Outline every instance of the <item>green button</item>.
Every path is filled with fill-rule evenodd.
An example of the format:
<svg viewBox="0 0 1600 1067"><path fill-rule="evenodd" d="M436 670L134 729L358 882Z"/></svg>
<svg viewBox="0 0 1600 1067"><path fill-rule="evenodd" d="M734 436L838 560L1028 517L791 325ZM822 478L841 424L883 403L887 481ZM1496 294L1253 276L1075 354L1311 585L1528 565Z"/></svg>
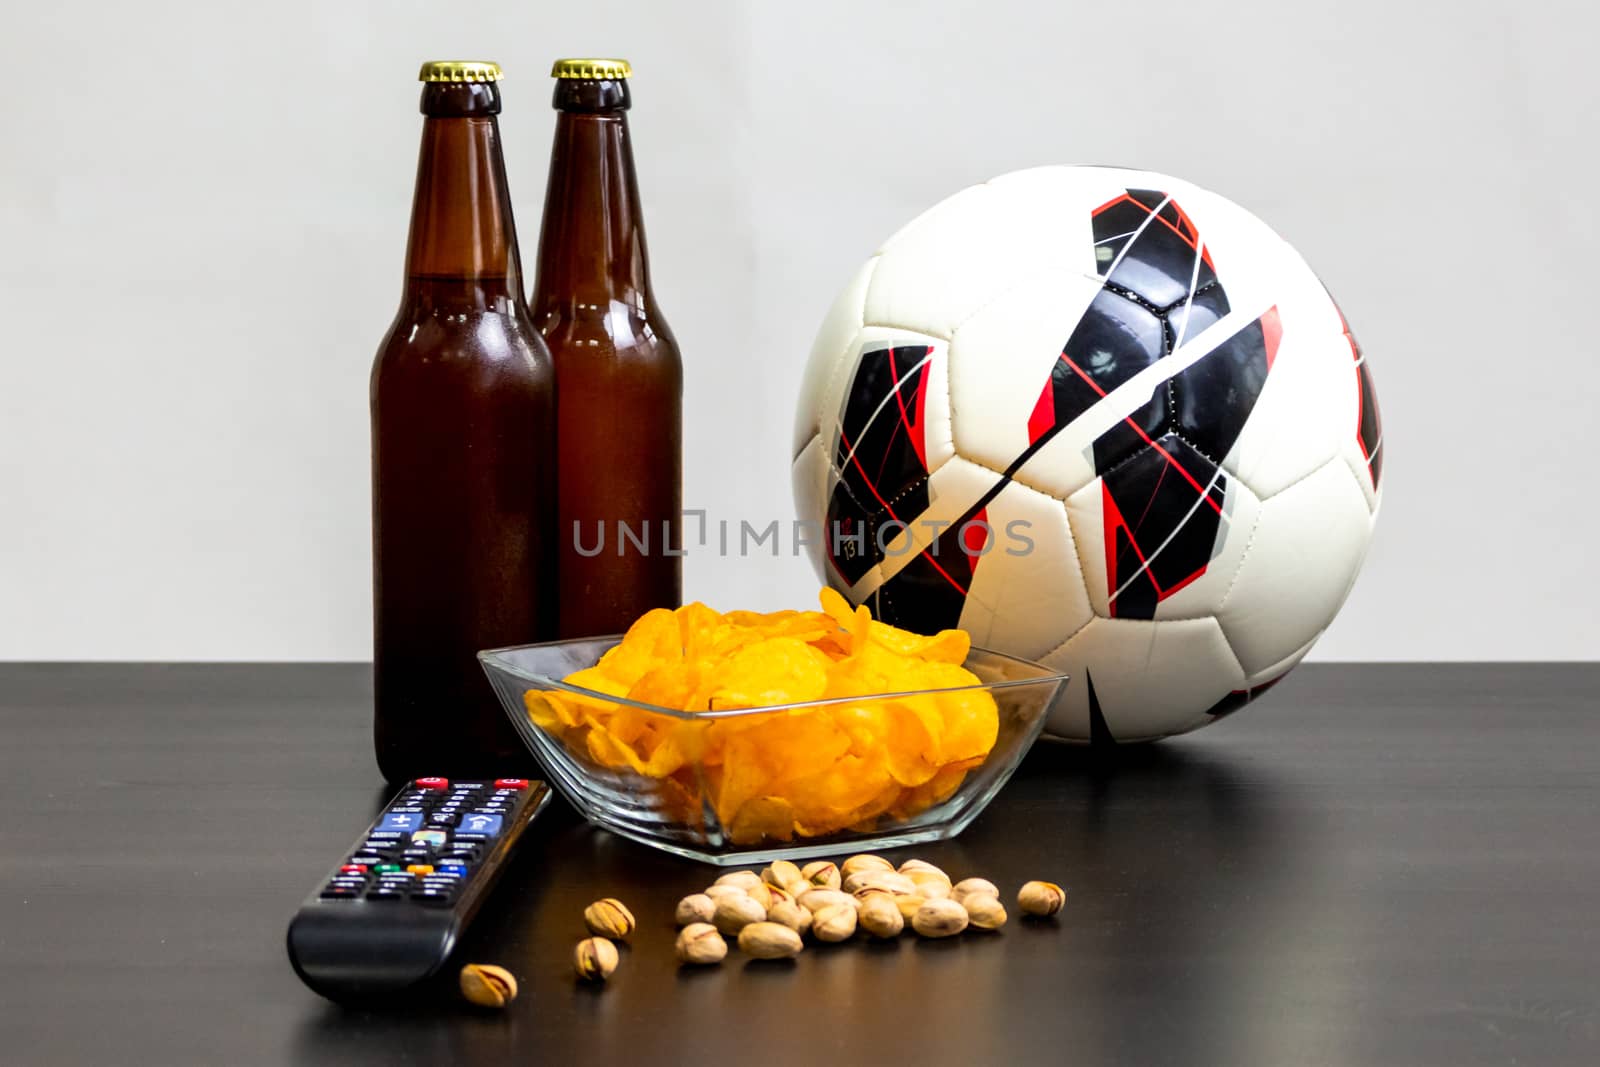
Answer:
<svg viewBox="0 0 1600 1067"><path fill-rule="evenodd" d="M401 870L400 865L393 863L376 864L375 871L379 873L386 873L397 872Z"/></svg>

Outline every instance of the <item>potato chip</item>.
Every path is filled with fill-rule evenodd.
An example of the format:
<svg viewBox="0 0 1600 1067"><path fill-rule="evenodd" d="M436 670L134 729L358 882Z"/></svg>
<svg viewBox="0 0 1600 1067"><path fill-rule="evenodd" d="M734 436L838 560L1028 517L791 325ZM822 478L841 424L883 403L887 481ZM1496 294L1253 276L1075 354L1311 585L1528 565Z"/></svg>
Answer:
<svg viewBox="0 0 1600 1067"><path fill-rule="evenodd" d="M653 609L642 616L631 626L621 641L602 657L595 670L629 688L646 672L663 661L683 657L683 646L678 621L674 613L665 609Z"/></svg>
<svg viewBox="0 0 1600 1067"><path fill-rule="evenodd" d="M713 687L710 699L711 710L763 707L820 699L827 688L828 657L801 641L790 637L779 637L761 641L743 648L711 672L708 680Z"/></svg>
<svg viewBox="0 0 1600 1067"><path fill-rule="evenodd" d="M792 839L795 829L795 819L792 807L783 797L765 796L752 799L741 806L733 818L727 821L728 834L734 843L742 845L754 844L764 841L786 842Z"/></svg>
<svg viewBox="0 0 1600 1067"><path fill-rule="evenodd" d="M992 696L962 664L970 651L970 637L959 629L919 635L873 620L865 605L853 609L839 593L825 587L819 597L822 611L719 612L699 602L644 614L596 666L570 675L565 681L598 695L531 691L524 696L530 720L596 767L656 781L650 800L682 822L696 822L708 804L734 843L778 842L875 827L883 817L907 819L949 799L997 742L999 713ZM701 712L769 707L774 711L699 718ZM614 702L604 696L687 714L672 715ZM825 698L830 702L814 708L784 708Z"/></svg>

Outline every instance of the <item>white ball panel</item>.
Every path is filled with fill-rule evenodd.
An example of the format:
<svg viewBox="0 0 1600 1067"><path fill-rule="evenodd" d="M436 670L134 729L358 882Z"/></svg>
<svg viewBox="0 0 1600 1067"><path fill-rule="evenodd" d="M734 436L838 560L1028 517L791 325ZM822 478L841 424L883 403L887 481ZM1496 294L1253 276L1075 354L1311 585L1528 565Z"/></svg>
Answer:
<svg viewBox="0 0 1600 1067"><path fill-rule="evenodd" d="M950 341L949 362L951 416L956 452L996 471L1005 471L1029 446L1029 421L1041 393L1048 387L1064 346L1087 307L1101 289L1098 283L1073 272L1049 269L1014 286L958 328ZM1049 445L1029 461L1018 481L1061 498L1093 477L1093 468L1076 448L1064 456L1047 456Z"/></svg>
<svg viewBox="0 0 1600 1067"><path fill-rule="evenodd" d="M825 412L824 399L829 391L830 379L840 373L840 365L845 362L851 340L863 324L863 309L867 286L878 262L874 256L861 266L830 307L814 340L800 383L792 451L797 454L836 412Z"/></svg>
<svg viewBox="0 0 1600 1067"><path fill-rule="evenodd" d="M1297 319L1280 309L1282 334L1277 357L1247 422L1223 464L1224 469L1246 483L1263 501L1327 463L1339 450L1342 439L1355 433L1356 377L1342 333L1302 329Z"/></svg>
<svg viewBox="0 0 1600 1067"><path fill-rule="evenodd" d="M1346 462L1337 458L1263 503L1256 530L1235 582L1217 616L1241 664L1252 676L1289 656L1327 626L1343 602L1363 558L1371 530L1371 517L1365 500Z"/></svg>
<svg viewBox="0 0 1600 1067"><path fill-rule="evenodd" d="M981 185L957 194L892 237L880 251L881 262L868 289L864 319L869 324L900 327L944 338L1022 278L1060 267L1064 247L1082 241L1088 224L1075 224L1066 233L1066 215L1041 214L1038 203L1007 194L997 186Z"/></svg>
<svg viewBox="0 0 1600 1067"><path fill-rule="evenodd" d="M978 645L1003 649L1022 658L1037 659L1081 628L1093 617L1062 502L1011 482L986 507L986 519L993 532L990 551L978 560L960 621ZM1017 580L1022 567L1026 567L1026 581Z"/></svg>
<svg viewBox="0 0 1600 1067"><path fill-rule="evenodd" d="M1092 218L1094 209L1134 188L1167 188L1163 183L1173 181L1161 175L1115 167L1078 167L1054 165L1027 169L992 178L988 185L1008 200L1028 204L1037 223L1039 236L1057 242L1050 261L1058 268L1072 271L1092 279L1098 278Z"/></svg>
<svg viewBox="0 0 1600 1067"><path fill-rule="evenodd" d="M1313 637L1288 656L1249 675L1244 682L1244 688L1255 688L1280 679L1301 662L1323 633L1319 630Z"/></svg>
<svg viewBox="0 0 1600 1067"><path fill-rule="evenodd" d="M1065 506L1079 561L1079 572L1084 578L1086 593L1094 614L1101 617L1109 617L1108 602L1109 598L1108 577L1104 530L1104 489L1102 479L1096 478L1068 497Z"/></svg>
<svg viewBox="0 0 1600 1067"><path fill-rule="evenodd" d="M1089 693L1090 681L1107 727L1118 742L1154 739L1202 724L1200 713L1243 685L1245 675L1214 618L1158 621L1095 618L1067 642L1044 656L1042 662L1072 676L1045 726L1048 734L1065 740L1090 740Z"/></svg>
<svg viewBox="0 0 1600 1067"><path fill-rule="evenodd" d="M828 444L821 436L813 436L802 448L791 466L792 487L799 521L822 524L826 513L827 495L831 483ZM807 546L807 554L819 579L827 579L823 547L820 543Z"/></svg>

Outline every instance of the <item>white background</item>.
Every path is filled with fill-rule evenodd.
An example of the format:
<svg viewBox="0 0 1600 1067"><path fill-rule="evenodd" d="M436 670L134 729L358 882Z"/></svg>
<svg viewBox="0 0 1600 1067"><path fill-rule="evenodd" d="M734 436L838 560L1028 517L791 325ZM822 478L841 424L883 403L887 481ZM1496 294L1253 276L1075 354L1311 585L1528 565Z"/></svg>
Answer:
<svg viewBox="0 0 1600 1067"><path fill-rule="evenodd" d="M788 472L793 396L812 333L836 289L880 240L937 198L1001 172L1049 162L1113 162L1178 173L1243 202L1297 246L1338 296L1373 364L1386 426L1386 505L1363 579L1313 656L1328 659L1594 658L1600 551L1595 546L1596 253L1594 6L1580 3L1251 2L719 3L225 3L172 0L138 4L2 1L0 24L0 659L364 659L370 654L367 377L374 349L396 307L420 121L414 72L423 58L493 57L508 69L502 125L525 251L534 252L550 134L548 62L560 54L626 55L636 65L634 128L658 293L686 355L686 502L733 521L792 517ZM689 558L686 592L722 607L807 605L816 585L804 560Z"/></svg>

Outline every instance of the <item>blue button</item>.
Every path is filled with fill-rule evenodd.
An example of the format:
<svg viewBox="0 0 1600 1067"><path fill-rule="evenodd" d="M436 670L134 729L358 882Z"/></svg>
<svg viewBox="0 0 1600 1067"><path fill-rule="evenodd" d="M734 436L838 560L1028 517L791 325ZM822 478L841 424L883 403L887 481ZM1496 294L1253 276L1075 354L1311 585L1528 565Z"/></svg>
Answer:
<svg viewBox="0 0 1600 1067"><path fill-rule="evenodd" d="M459 876L463 876L468 872L468 867L462 863L445 861L440 863L435 869L440 872Z"/></svg>
<svg viewBox="0 0 1600 1067"><path fill-rule="evenodd" d="M497 814L470 813L462 817L461 823L457 831L457 836L475 836L492 837L498 833L502 824L502 817Z"/></svg>
<svg viewBox="0 0 1600 1067"><path fill-rule="evenodd" d="M423 820L423 814L416 812L388 812L377 828L378 832L388 833L395 832L410 832L419 829Z"/></svg>

